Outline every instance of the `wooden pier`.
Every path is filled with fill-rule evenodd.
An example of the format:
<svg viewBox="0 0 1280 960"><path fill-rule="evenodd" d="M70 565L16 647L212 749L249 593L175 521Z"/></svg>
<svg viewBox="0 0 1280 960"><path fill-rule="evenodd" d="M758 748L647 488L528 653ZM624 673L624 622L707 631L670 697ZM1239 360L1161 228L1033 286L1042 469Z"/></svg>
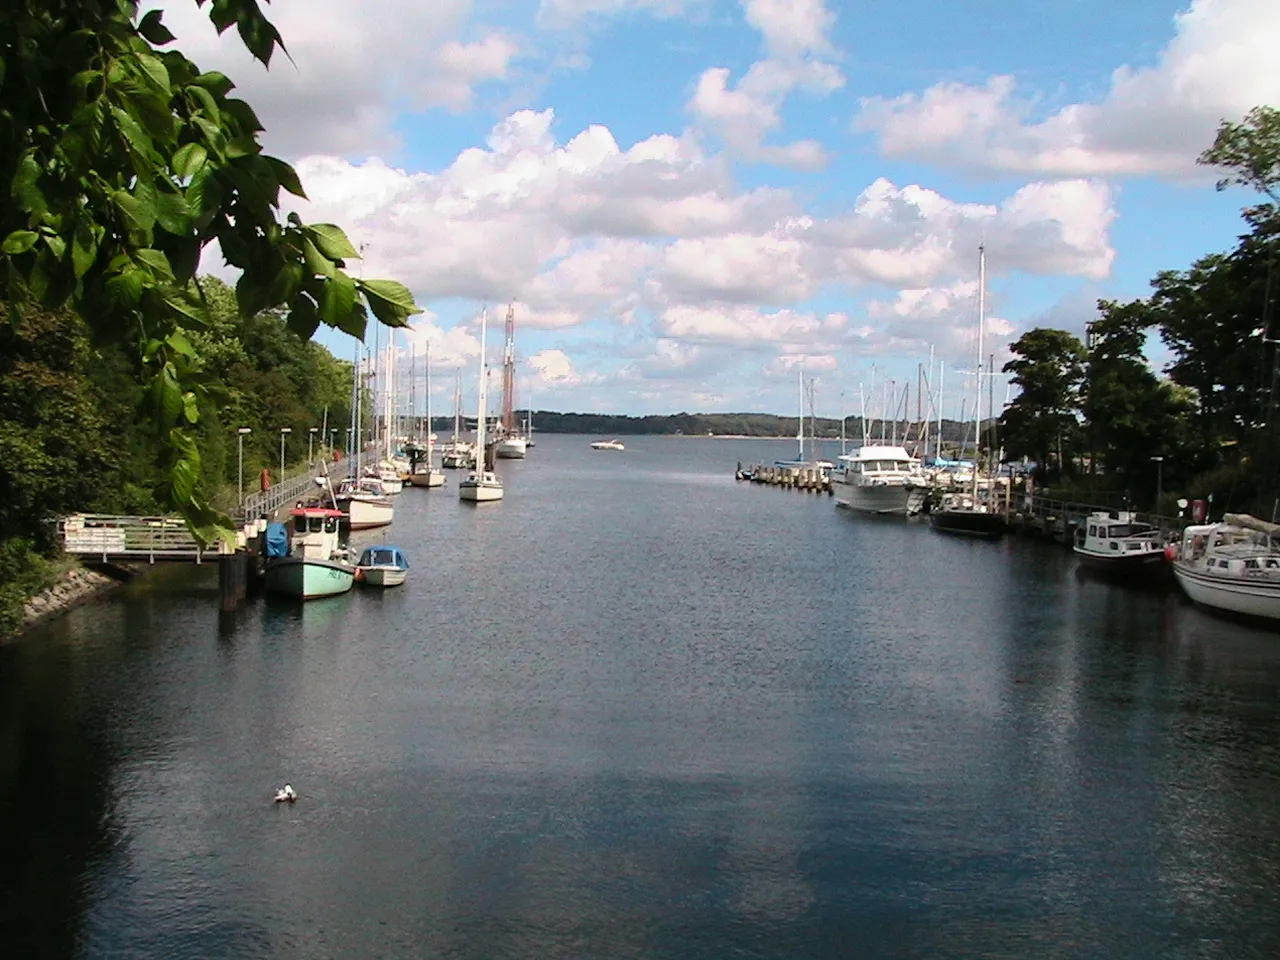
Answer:
<svg viewBox="0 0 1280 960"><path fill-rule="evenodd" d="M761 465L745 468L739 461L735 474L735 479L807 492L833 494L830 475L826 468L817 466Z"/></svg>

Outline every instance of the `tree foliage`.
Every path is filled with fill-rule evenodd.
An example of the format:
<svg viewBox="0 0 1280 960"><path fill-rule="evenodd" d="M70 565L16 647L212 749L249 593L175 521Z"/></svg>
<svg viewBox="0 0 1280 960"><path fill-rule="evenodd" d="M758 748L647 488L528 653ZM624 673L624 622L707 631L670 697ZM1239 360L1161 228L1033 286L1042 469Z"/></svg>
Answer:
<svg viewBox="0 0 1280 960"><path fill-rule="evenodd" d="M1072 454L1078 449L1080 432L1077 414L1080 404L1080 390L1084 375L1085 348L1078 338L1066 331L1036 328L1022 335L1010 348L1015 357L1004 365L1004 372L1013 374L1012 381L1021 391L1001 417L1001 429L1005 447L1010 457L1030 457L1043 467L1058 470L1070 464Z"/></svg>
<svg viewBox="0 0 1280 960"><path fill-rule="evenodd" d="M1280 204L1280 109L1268 106L1258 106L1249 111L1242 122L1223 121L1220 125L1213 144L1198 157L1198 164L1218 167L1229 172L1216 183L1219 191L1235 184L1250 187L1270 198L1269 210L1255 207L1251 213L1265 217L1274 214L1276 204Z"/></svg>
<svg viewBox="0 0 1280 960"><path fill-rule="evenodd" d="M418 310L409 291L396 281L355 279L346 272L347 261L359 255L339 226L304 223L295 213L281 219L281 190L304 198L303 187L290 165L263 153L257 137L263 128L249 104L231 95L235 85L221 72L204 72L169 44L174 40L156 9L140 14L135 0L18 0L0 6L0 185L7 193L0 211L0 298L14 305L32 299L50 310L69 304L83 316L95 338L127 341L141 359L149 414L165 445L166 503L182 511L198 531L211 536L218 526L199 484L203 470L193 433L198 423L201 362L190 333L209 326L208 305L195 280L202 250L216 240L227 262L242 271L235 293L242 314L281 307L291 330L308 339L322 322L361 339L369 312L386 325L399 326ZM251 54L266 66L282 41L254 0L197 0L221 33L234 25Z"/></svg>

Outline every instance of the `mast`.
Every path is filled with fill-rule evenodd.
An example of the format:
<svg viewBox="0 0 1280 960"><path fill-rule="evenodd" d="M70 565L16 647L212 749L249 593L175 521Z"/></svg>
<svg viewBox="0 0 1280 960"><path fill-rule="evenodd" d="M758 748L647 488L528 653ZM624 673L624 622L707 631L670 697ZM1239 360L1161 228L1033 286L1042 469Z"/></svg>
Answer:
<svg viewBox="0 0 1280 960"><path fill-rule="evenodd" d="M487 372L485 351L486 346L487 308L482 309L480 343L480 366L478 390L478 419L476 431L476 475L481 475L485 469L486 459L486 443L485 439L487 390Z"/></svg>
<svg viewBox="0 0 1280 960"><path fill-rule="evenodd" d="M516 427L514 417L515 371L514 342L514 305L509 304L505 319L505 336L502 390L503 390L502 423L505 436L516 436Z"/></svg>
<svg viewBox="0 0 1280 960"><path fill-rule="evenodd" d="M432 463L433 447L431 388L430 339L425 341L425 357L424 361L425 371L425 388L426 444L428 465L429 471Z"/></svg>
<svg viewBox="0 0 1280 960"><path fill-rule="evenodd" d="M979 244L979 297L976 376L976 388L974 410L975 448L973 490L974 503L976 508L979 487L980 441L980 418L982 394L982 379L984 342L985 302L985 245Z"/></svg>
<svg viewBox="0 0 1280 960"><path fill-rule="evenodd" d="M798 370L798 424L797 431L798 453L797 458L799 462L804 462L804 433L803 429L804 413L804 396L803 369Z"/></svg>
<svg viewBox="0 0 1280 960"><path fill-rule="evenodd" d="M352 400L349 419L348 438L347 446L355 448L347 450L350 473L352 477L358 476L359 470L359 421L360 391L361 343L357 340L355 344L353 363L352 390Z"/></svg>
<svg viewBox="0 0 1280 960"><path fill-rule="evenodd" d="M939 375L938 398L938 426L936 446L936 459L941 460L942 443L943 435L943 395L945 372L945 361L940 359Z"/></svg>
<svg viewBox="0 0 1280 960"><path fill-rule="evenodd" d="M461 368L456 369L455 397L454 398L454 420L452 441L456 449L461 428Z"/></svg>

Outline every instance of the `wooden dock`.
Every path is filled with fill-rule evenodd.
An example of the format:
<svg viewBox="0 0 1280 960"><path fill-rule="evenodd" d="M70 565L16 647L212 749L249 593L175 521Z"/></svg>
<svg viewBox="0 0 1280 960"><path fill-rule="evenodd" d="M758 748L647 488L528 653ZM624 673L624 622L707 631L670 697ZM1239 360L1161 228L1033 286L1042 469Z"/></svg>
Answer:
<svg viewBox="0 0 1280 960"><path fill-rule="evenodd" d="M745 468L739 461L734 479L807 492L834 494L829 473L825 468L817 466L761 465Z"/></svg>

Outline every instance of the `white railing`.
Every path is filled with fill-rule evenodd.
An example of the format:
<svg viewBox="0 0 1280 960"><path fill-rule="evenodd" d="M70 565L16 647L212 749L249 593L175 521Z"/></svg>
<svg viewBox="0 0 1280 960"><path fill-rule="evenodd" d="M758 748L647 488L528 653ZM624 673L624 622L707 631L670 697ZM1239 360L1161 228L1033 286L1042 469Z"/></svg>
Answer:
<svg viewBox="0 0 1280 960"><path fill-rule="evenodd" d="M308 465L306 470L292 477L287 478L266 490L246 495L241 505L241 519L250 520L264 515L271 516L281 507L310 497L321 490L312 477L324 474L325 468L336 485L337 479L348 476L352 463L352 458L348 456L336 461L317 461Z"/></svg>

